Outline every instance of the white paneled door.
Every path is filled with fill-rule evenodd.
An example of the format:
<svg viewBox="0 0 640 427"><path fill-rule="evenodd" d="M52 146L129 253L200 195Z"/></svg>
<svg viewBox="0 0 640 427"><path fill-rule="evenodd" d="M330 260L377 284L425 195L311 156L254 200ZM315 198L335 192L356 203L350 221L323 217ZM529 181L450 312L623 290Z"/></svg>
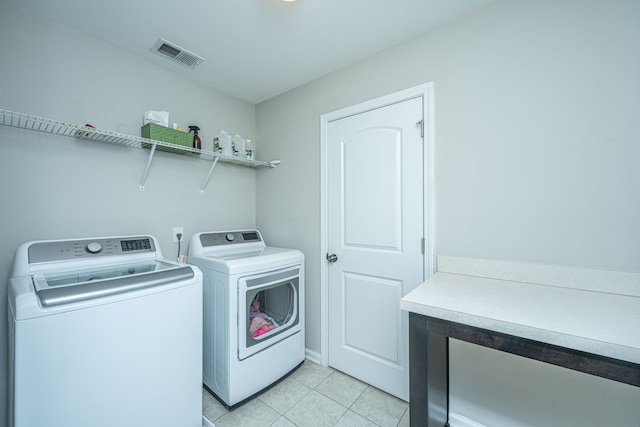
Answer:
<svg viewBox="0 0 640 427"><path fill-rule="evenodd" d="M328 122L326 134L328 267L328 347L329 365L398 397L408 400L408 315L400 310L400 299L424 280L424 200L425 194L423 162L423 97L417 97Z"/></svg>

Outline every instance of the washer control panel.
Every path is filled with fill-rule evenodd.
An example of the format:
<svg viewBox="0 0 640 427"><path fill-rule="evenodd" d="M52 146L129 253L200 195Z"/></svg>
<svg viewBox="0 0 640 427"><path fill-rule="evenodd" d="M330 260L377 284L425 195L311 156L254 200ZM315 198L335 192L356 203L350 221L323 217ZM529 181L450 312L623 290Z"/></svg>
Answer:
<svg viewBox="0 0 640 427"><path fill-rule="evenodd" d="M132 237L110 238L40 242L34 243L28 247L29 263L36 263L88 258L99 256L105 256L122 255L146 252L154 252L156 251L153 237L148 236L136 236Z"/></svg>
<svg viewBox="0 0 640 427"><path fill-rule="evenodd" d="M103 248L102 244L98 242L93 241L89 243L88 243L86 247L87 252L95 254L101 252Z"/></svg>

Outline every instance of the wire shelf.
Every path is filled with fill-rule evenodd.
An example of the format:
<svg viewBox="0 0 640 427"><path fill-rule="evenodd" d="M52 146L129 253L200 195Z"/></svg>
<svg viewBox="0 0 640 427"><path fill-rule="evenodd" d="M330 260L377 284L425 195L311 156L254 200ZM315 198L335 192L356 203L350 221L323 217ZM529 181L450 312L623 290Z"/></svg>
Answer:
<svg viewBox="0 0 640 427"><path fill-rule="evenodd" d="M136 148L143 148L142 144L154 144L190 153L202 159L212 161L217 157L221 161L255 168L276 167L273 162L246 159L223 155L207 150L199 150L189 147L145 138L77 124L65 122L7 110L0 108L0 117L2 125L47 133L106 143L121 145Z"/></svg>
<svg viewBox="0 0 640 427"><path fill-rule="evenodd" d="M254 168L274 168L281 161L261 161L224 155L207 150L200 150L189 147L111 131L88 126L65 122L7 110L0 108L0 125L63 136L142 149L146 149L143 144L150 148L150 157L140 187L143 191L150 164L157 145L173 149L203 160L212 161L213 164L205 182L201 188L201 193L203 193L213 169L219 161Z"/></svg>

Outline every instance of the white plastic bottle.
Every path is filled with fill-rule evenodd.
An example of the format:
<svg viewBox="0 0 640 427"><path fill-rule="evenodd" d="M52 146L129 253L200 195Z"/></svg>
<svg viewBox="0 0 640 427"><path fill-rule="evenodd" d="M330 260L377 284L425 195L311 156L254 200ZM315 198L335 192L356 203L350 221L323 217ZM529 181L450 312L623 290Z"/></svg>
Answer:
<svg viewBox="0 0 640 427"><path fill-rule="evenodd" d="M235 158L236 157L244 158L245 156L244 140L239 134L235 134L232 139L232 154Z"/></svg>
<svg viewBox="0 0 640 427"><path fill-rule="evenodd" d="M254 145L252 140L250 139L246 139L245 142L245 155L246 159L254 160L255 158L255 145Z"/></svg>
<svg viewBox="0 0 640 427"><path fill-rule="evenodd" d="M222 151L221 154L228 156L232 156L231 147L231 137L226 131L222 130L218 133L219 146Z"/></svg>

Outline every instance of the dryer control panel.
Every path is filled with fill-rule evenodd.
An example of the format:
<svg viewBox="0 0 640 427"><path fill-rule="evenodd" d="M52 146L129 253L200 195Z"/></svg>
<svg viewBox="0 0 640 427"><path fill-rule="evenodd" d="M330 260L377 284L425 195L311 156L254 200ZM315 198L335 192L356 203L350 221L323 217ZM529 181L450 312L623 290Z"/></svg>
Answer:
<svg viewBox="0 0 640 427"><path fill-rule="evenodd" d="M216 246L248 243L263 242L260 233L256 230L247 230L245 231L232 231L220 232L202 233L200 236L200 240L202 247Z"/></svg>

